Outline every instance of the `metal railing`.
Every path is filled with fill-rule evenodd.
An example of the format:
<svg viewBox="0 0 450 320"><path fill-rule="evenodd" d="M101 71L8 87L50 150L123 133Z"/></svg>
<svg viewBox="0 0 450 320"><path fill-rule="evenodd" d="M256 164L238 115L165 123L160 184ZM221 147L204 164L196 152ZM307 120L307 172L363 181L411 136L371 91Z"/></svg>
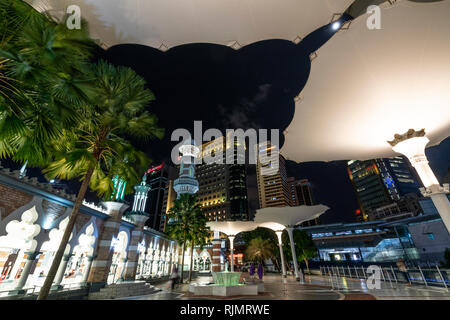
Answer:
<svg viewBox="0 0 450 320"><path fill-rule="evenodd" d="M450 287L450 269L442 269L437 266L433 268L422 268L419 266L408 268L406 272L402 272L396 267L391 266L389 267L379 267L381 279L379 279L385 283L389 283L392 288L394 284L400 283L414 285L423 285L427 287L438 287L443 288L449 291ZM330 277L330 281L334 289L336 281L337 287L340 288L340 283L339 278L342 277L367 280L371 274L367 272L367 269L363 267L339 265L341 266L320 266L319 270L321 275Z"/></svg>

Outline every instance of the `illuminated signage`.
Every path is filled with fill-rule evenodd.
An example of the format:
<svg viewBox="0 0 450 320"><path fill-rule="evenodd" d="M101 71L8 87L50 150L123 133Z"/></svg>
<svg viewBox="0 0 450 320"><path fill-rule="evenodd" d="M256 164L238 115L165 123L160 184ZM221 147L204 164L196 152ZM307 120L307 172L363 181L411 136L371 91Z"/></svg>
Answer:
<svg viewBox="0 0 450 320"><path fill-rule="evenodd" d="M146 173L147 175L151 173L159 170L162 169L163 165L162 163L161 165L153 167L146 171Z"/></svg>

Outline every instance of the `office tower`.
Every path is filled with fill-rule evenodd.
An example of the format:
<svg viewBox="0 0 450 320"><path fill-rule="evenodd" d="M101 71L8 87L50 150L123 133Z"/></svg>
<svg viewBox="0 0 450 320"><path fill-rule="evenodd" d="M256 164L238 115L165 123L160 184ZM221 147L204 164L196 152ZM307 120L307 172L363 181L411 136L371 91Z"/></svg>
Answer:
<svg viewBox="0 0 450 320"><path fill-rule="evenodd" d="M163 207L163 200L166 187L168 180L168 168L165 164L161 164L151 168L146 172L147 182L150 188L148 192L147 198L147 202L145 208L145 212L149 213L150 216L146 223L147 226L156 230L160 230L161 217L164 213L162 209Z"/></svg>
<svg viewBox="0 0 450 320"><path fill-rule="evenodd" d="M258 189L258 193L260 208L271 207L279 207L290 206L292 205L291 194L288 184L284 157L280 155L278 146L273 145L269 142L264 142L257 145L257 159L256 172Z"/></svg>
<svg viewBox="0 0 450 320"><path fill-rule="evenodd" d="M369 217L370 212L386 205L388 205L400 200L404 195L413 193L419 194L418 183L402 156L388 159L377 159L361 161L357 161L353 160L348 162L348 173L354 187L360 207L361 211L357 211L357 220L367 221Z"/></svg>
<svg viewBox="0 0 450 320"><path fill-rule="evenodd" d="M287 179L291 197L291 202L292 206L296 206L305 205L310 206L315 205L311 183L306 179L300 179L296 180L293 176ZM300 225L303 227L311 226L320 224L320 218L316 218L316 219L304 222Z"/></svg>
<svg viewBox="0 0 450 320"><path fill-rule="evenodd" d="M167 220L168 222L167 216L171 208L173 207L174 201L177 197L177 195L174 189L173 188L174 180L170 179L170 172L169 175L169 181L164 192L163 205L161 218L160 229L158 230L165 232L165 231L167 224Z"/></svg>
<svg viewBox="0 0 450 320"><path fill-rule="evenodd" d="M288 183L289 189L291 193L292 206L307 205L309 206L314 205L313 195L311 185L307 179L300 179L296 180L293 176L287 179Z"/></svg>
<svg viewBox="0 0 450 320"><path fill-rule="evenodd" d="M221 137L202 145L201 156L204 162L197 166L196 177L199 182L198 202L201 206L208 220L212 221L243 220L249 220L246 178L246 165L241 163L245 163L245 155L238 152L239 141L233 140L233 136L228 135L227 138Z"/></svg>
<svg viewBox="0 0 450 320"><path fill-rule="evenodd" d="M408 194L413 194L420 195L419 187L420 187L417 179L413 173L414 172L410 166L408 161L399 156L398 157L379 159L374 159L379 169L382 180L390 196L394 200L398 200L402 197Z"/></svg>

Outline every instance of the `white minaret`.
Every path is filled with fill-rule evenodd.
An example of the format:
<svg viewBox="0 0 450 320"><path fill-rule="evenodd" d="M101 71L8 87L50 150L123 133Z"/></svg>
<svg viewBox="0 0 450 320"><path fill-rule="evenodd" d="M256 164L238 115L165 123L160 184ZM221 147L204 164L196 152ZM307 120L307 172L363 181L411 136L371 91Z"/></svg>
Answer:
<svg viewBox="0 0 450 320"><path fill-rule="evenodd" d="M186 140L183 144L179 149L182 154L180 164L179 178L174 181L174 189L177 193L177 198L179 198L181 194L194 194L199 191L199 186L198 182L195 178L195 159L198 155L200 151L193 140Z"/></svg>
<svg viewBox="0 0 450 320"><path fill-rule="evenodd" d="M134 185L135 192L133 205L132 210L132 212L144 212L148 196L148 192L150 189L150 185L146 184L147 174L144 174L144 175L140 184L135 186Z"/></svg>

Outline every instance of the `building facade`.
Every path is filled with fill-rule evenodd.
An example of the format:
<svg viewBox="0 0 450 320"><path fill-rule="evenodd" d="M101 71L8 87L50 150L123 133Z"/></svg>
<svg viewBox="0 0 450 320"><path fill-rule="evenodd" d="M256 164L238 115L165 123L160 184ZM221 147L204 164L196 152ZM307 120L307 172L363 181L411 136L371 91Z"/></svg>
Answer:
<svg viewBox="0 0 450 320"><path fill-rule="evenodd" d="M149 213L149 218L145 225L155 230L162 231L161 227L161 223L162 217L165 214L164 209L164 197L166 189L168 185L168 175L169 167L163 163L149 169L146 173L147 177L147 182L150 188L148 194L148 198L145 209L145 212Z"/></svg>
<svg viewBox="0 0 450 320"><path fill-rule="evenodd" d="M313 192L311 184L307 179L296 179L291 176L288 180L288 184L291 195L291 206L297 206L304 205L311 206L316 204L314 200ZM301 226L305 227L307 226L311 226L320 224L320 218L315 218L317 219L310 220L302 223Z"/></svg>
<svg viewBox="0 0 450 320"><path fill-rule="evenodd" d="M369 213L379 208L393 203L400 200L404 196L408 194L413 194L420 195L419 186L417 180L410 169L406 161L401 156L387 159L377 159L361 161L352 160L348 162L348 173L353 185L360 207L360 211L357 211L357 217L359 216L361 221L366 221L370 219Z"/></svg>
<svg viewBox="0 0 450 320"><path fill-rule="evenodd" d="M82 206L55 279L54 286L59 287L89 283L93 289L122 280L132 280L141 278L166 276L170 274L172 265L178 261L178 248L176 242L169 240L166 235L145 226L146 217L134 215L126 217L122 216L128 205L119 202L105 201L102 206L86 203ZM1 219L0 224L0 291L11 290L15 292L34 286L42 286L71 214L75 196L59 192L47 184L38 183L36 179L19 178L20 172L0 169L0 188L2 195L0 202Z"/></svg>
<svg viewBox="0 0 450 320"><path fill-rule="evenodd" d="M312 238L319 252L320 261L361 262L395 262L401 258L407 261L417 263L438 263L444 260L444 255L446 248L450 248L450 236L438 214L431 214L405 218L392 221L374 221L354 223L341 223L300 228L308 233Z"/></svg>
<svg viewBox="0 0 450 320"><path fill-rule="evenodd" d="M268 142L264 142L257 145L257 151L256 149L257 159L256 172L258 191L258 195L260 208L271 207L277 207L292 206L292 196L289 188L284 157L279 152L279 147Z"/></svg>
<svg viewBox="0 0 450 320"><path fill-rule="evenodd" d="M197 166L196 178L199 182L198 201L208 220L213 221L226 221L249 220L248 200L246 180L246 168L244 155L238 152L239 142L233 140L229 137L221 137L204 144L203 143L200 156L202 160L211 159L207 163L203 163Z"/></svg>

